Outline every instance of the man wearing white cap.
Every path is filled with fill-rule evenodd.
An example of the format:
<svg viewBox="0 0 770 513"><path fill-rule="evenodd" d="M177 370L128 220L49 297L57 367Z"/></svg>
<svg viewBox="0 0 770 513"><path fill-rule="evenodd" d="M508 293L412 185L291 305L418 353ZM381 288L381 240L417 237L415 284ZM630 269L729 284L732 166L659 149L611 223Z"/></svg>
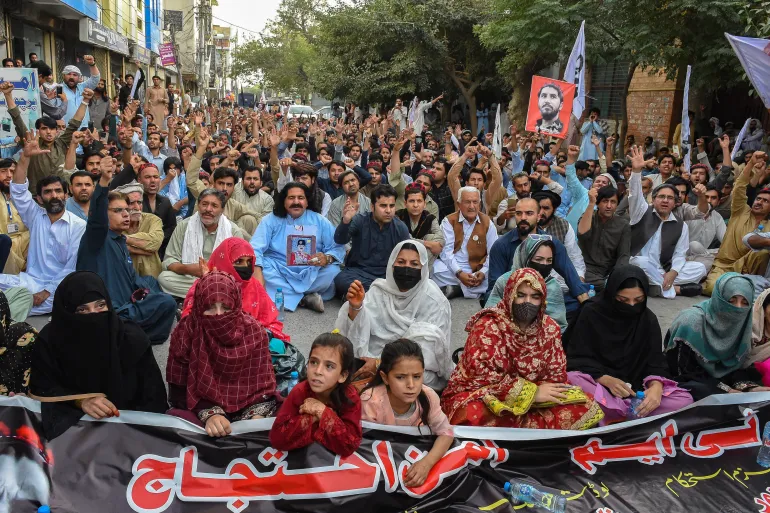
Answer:
<svg viewBox="0 0 770 513"><path fill-rule="evenodd" d="M98 86L100 79L100 72L95 63L94 57L90 55L85 55L83 59L86 64L90 66L90 77L81 83L81 73L78 67L71 65L66 66L63 70L63 91L67 98L68 102L67 110L63 118L65 125L72 118L83 100L82 94L84 89L94 89ZM86 127L90 119L89 112L87 112L81 123L81 128Z"/></svg>

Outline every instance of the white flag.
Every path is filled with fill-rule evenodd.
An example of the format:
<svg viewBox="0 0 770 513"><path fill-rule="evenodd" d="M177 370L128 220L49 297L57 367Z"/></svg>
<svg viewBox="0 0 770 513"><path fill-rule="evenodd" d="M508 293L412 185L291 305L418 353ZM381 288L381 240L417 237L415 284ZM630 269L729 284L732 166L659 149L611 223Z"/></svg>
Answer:
<svg viewBox="0 0 770 513"><path fill-rule="evenodd" d="M580 29L577 38L565 69L564 81L576 84L576 91L573 103L573 113L576 118L580 118L585 107L585 36L584 31L585 21L582 21Z"/></svg>
<svg viewBox="0 0 770 513"><path fill-rule="evenodd" d="M745 37L738 37L725 33L725 35L739 59L746 73L754 88L762 100L766 108L770 109L770 40Z"/></svg>
<svg viewBox="0 0 770 513"><path fill-rule="evenodd" d="M691 150L689 110L689 84L691 73L691 66L688 64L685 84L684 88L682 117L681 128L681 141L680 156L683 160L684 168L689 174L691 162L691 157L690 150Z"/></svg>
<svg viewBox="0 0 770 513"><path fill-rule="evenodd" d="M731 160L735 161L737 155L746 133L749 127L750 121L751 123L751 118L748 118L745 123L736 139L734 147L731 154Z"/></svg>
<svg viewBox="0 0 770 513"><path fill-rule="evenodd" d="M498 103L496 116L493 137L493 151L497 159L500 159L502 155L502 140L501 121L500 104Z"/></svg>
<svg viewBox="0 0 770 513"><path fill-rule="evenodd" d="M415 96L410 106L408 113L408 126L410 129L413 125L416 117L416 113L419 103L418 97Z"/></svg>

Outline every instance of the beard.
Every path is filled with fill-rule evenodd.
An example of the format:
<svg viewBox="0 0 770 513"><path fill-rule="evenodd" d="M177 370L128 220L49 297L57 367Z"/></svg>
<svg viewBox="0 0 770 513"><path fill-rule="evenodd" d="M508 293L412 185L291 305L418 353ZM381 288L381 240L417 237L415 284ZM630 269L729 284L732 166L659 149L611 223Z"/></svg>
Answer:
<svg viewBox="0 0 770 513"><path fill-rule="evenodd" d="M5 194L7 195L10 194L10 186L2 182L0 182L0 191Z"/></svg>
<svg viewBox="0 0 770 513"><path fill-rule="evenodd" d="M535 225L532 225L525 221L520 221L517 225L517 229L521 237L527 236L535 230Z"/></svg>
<svg viewBox="0 0 770 513"><path fill-rule="evenodd" d="M555 214L551 214L553 215L544 218L540 218L538 221L538 226L542 227L546 226L550 223L553 218Z"/></svg>
<svg viewBox="0 0 770 513"><path fill-rule="evenodd" d="M45 209L48 214L57 214L62 212L65 207L65 203L61 200L55 198L48 201L43 201L43 205Z"/></svg>

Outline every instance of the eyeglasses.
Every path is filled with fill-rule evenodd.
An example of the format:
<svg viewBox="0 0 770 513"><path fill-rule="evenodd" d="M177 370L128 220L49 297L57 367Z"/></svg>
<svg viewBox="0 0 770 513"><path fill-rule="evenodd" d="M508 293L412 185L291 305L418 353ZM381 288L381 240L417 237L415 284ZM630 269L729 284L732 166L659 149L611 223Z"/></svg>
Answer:
<svg viewBox="0 0 770 513"><path fill-rule="evenodd" d="M129 210L130 209L126 208L117 207L108 209L114 213L124 215L122 214L129 215Z"/></svg>

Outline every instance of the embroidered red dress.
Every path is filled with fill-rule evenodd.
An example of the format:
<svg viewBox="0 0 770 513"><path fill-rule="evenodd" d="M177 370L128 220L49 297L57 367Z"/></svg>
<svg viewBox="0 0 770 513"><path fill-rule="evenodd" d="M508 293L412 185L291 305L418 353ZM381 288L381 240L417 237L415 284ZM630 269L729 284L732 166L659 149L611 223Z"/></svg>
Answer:
<svg viewBox="0 0 770 513"><path fill-rule="evenodd" d="M453 425L463 425L549 429L586 429L597 425L603 417L602 411L590 396L583 404L555 405L533 403L538 386L544 383L567 383L566 358L562 347L559 325L545 313L547 288L539 273L524 267L514 272L507 283L502 301L495 307L482 310L471 318L466 327L469 334L460 363L455 369L442 396L442 407ZM513 320L510 312L518 287L525 283L543 294L543 300L536 320L523 331Z"/></svg>
<svg viewBox="0 0 770 513"><path fill-rule="evenodd" d="M361 402L356 389L349 384L344 392L352 404L338 412L328 405L319 422L313 416L299 413L299 408L307 398L317 398L310 388L307 381L303 381L294 387L280 409L270 433L270 442L275 449L290 450L305 447L316 441L338 455L347 456L356 451L360 445L362 438L361 413Z"/></svg>

